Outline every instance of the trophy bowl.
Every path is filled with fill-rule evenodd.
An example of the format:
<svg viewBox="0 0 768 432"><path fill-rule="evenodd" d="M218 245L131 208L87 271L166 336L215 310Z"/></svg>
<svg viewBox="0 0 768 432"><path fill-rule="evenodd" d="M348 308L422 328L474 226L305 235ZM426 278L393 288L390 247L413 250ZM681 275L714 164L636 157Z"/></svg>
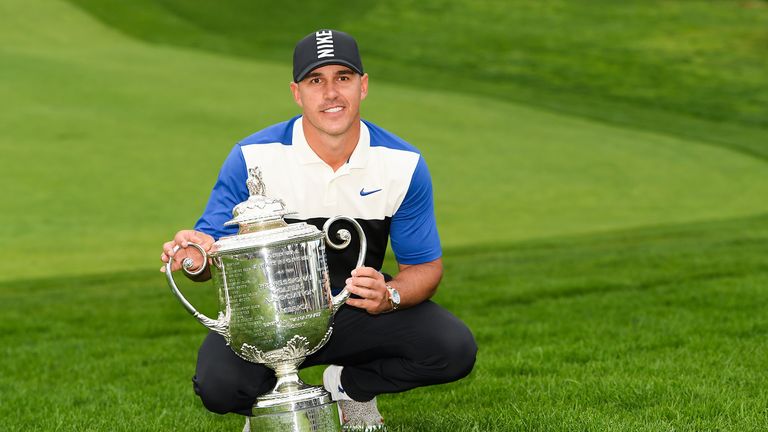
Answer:
<svg viewBox="0 0 768 432"><path fill-rule="evenodd" d="M277 382L272 391L258 397L254 406L251 424L254 430L277 431L339 431L339 421L334 402L325 388L304 384L298 376L298 368L305 358L323 347L332 334L333 315L350 295L346 289L332 297L325 250L326 243L334 249L345 249L353 238L348 230L342 229L336 232L339 243L334 242L329 235L331 225L341 220L351 223L360 238L360 249L356 267L362 266L366 251L366 242L362 228L354 219L340 216L329 219L320 230L304 222L287 224L282 217L289 214L281 200L264 196L264 187L258 168L249 170L248 187L251 193L249 199L237 205L233 212L234 218L224 225L239 225L238 234L220 238L208 252L198 244L188 243L202 254L203 264L196 268L191 257L182 261L182 270L192 276L202 273L210 260L211 277L219 298L218 319L212 319L201 313L185 298L176 284L171 271L172 259L167 264L165 273L171 290L188 312L207 328L222 335L235 354L248 361L263 364L275 371Z"/></svg>

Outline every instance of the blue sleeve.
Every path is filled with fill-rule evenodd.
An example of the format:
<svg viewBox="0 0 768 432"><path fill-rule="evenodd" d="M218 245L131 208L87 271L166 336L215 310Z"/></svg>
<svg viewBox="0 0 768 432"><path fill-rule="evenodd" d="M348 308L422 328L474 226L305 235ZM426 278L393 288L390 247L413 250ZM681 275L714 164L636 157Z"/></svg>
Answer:
<svg viewBox="0 0 768 432"><path fill-rule="evenodd" d="M390 230L391 245L398 263L410 265L429 262L441 257L442 253L440 242L435 220L431 178L424 159L420 156L404 200L392 218Z"/></svg>
<svg viewBox="0 0 768 432"><path fill-rule="evenodd" d="M221 169L208 201L205 211L195 225L195 229L211 235L218 240L221 236L236 234L238 226L224 227L224 223L232 218L232 211L234 206L247 199L249 195L246 184L247 174L247 168L239 145L235 145L225 161Z"/></svg>

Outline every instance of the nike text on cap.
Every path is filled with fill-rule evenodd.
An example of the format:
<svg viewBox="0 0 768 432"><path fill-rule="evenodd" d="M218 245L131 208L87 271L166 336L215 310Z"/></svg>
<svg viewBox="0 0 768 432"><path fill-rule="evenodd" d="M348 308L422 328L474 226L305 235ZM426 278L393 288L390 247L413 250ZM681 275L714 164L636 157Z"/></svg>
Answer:
<svg viewBox="0 0 768 432"><path fill-rule="evenodd" d="M363 68L356 41L349 35L341 31L323 29L308 35L296 44L294 52L293 61L293 74L294 82L298 83L305 78L308 73L321 66L332 64L345 65L362 76Z"/></svg>

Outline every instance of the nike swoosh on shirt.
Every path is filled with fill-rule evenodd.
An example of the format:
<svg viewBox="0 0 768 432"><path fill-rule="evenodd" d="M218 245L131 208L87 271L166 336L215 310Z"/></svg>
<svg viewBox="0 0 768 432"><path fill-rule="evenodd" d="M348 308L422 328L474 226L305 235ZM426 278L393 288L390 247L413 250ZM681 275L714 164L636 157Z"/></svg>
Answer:
<svg viewBox="0 0 768 432"><path fill-rule="evenodd" d="M360 191L360 196L366 196L380 191L383 189L378 189L371 191L365 191L363 187Z"/></svg>

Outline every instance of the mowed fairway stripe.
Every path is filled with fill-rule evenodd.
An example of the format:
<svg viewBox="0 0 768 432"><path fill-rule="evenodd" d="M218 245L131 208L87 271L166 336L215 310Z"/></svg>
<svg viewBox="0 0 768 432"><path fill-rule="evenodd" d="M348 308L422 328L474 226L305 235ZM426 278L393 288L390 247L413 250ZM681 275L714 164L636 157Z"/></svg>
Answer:
<svg viewBox="0 0 768 432"><path fill-rule="evenodd" d="M112 31L66 3L50 0L24 7L11 1L3 4L0 19L0 78L3 82L0 148L4 164L0 180L8 192L0 207L0 229L5 249L14 252L0 262L0 279L94 273L141 268L159 268L159 245L178 229L191 226L201 212L221 162L235 141L255 130L297 113L289 94L290 65L255 62L135 42ZM387 84L372 76L370 96L364 106L364 115L422 148L434 178L438 219L445 247L514 242L536 238L740 216L767 211L768 171L765 162L719 148L649 132L630 130L489 99Z"/></svg>

